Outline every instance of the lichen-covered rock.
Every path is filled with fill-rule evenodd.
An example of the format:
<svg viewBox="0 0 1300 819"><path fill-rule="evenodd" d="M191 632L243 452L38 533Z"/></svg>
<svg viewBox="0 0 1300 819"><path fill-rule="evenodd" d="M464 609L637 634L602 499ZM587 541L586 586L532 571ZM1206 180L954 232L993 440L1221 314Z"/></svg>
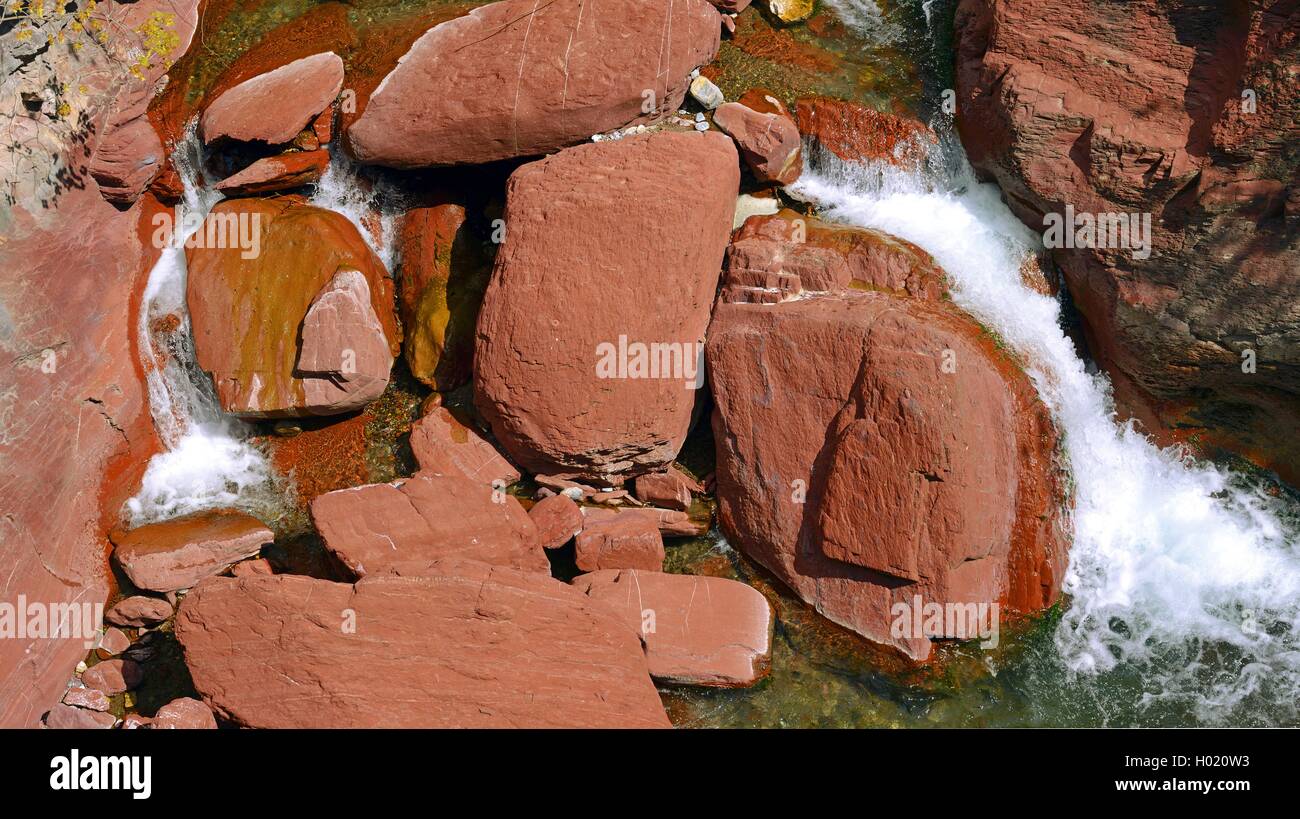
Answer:
<svg viewBox="0 0 1300 819"><path fill-rule="evenodd" d="M246 417L278 417L339 413L357 408L381 393L399 346L392 284L382 263L350 221L341 214L307 205L293 196L276 199L240 199L221 202L213 210L203 236L221 228L239 233L240 241L188 249L188 298L197 363L212 376L218 397L225 411Z"/></svg>

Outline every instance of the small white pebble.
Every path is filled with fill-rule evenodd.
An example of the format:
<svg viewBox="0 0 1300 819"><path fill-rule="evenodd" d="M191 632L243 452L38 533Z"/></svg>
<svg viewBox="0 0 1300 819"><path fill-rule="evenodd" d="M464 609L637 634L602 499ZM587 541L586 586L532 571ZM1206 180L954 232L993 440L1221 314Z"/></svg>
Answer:
<svg viewBox="0 0 1300 819"><path fill-rule="evenodd" d="M696 123L705 121L705 116L702 112L695 114L695 119Z"/></svg>
<svg viewBox="0 0 1300 819"><path fill-rule="evenodd" d="M697 78L700 74L700 70L697 68L693 69L690 75L692 79Z"/></svg>
<svg viewBox="0 0 1300 819"><path fill-rule="evenodd" d="M709 124L706 122L697 122L695 125L696 130L701 132L709 130Z"/></svg>

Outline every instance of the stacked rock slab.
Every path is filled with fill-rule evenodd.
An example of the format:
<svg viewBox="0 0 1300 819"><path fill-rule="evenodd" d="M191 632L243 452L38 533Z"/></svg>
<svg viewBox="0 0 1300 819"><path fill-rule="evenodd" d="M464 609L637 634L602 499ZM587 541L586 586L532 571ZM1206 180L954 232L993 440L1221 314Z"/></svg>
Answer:
<svg viewBox="0 0 1300 819"><path fill-rule="evenodd" d="M926 297L943 275L920 249L859 230L847 237L818 224L802 247L773 240L768 259L798 258L810 249L872 246L877 263L884 247L900 258L861 269L879 290L842 289L769 304L721 303L716 309L707 345L713 394L720 524L730 540L769 569L823 615L875 641L894 645L913 658L926 658L931 641L894 617L897 604L995 603L1016 611L1037 611L1057 598L1066 552L1058 524L1063 493L1054 463L1055 431L1027 378L975 323L945 300ZM788 227L772 223L766 232L780 236ZM789 214L766 219L788 222Z"/></svg>

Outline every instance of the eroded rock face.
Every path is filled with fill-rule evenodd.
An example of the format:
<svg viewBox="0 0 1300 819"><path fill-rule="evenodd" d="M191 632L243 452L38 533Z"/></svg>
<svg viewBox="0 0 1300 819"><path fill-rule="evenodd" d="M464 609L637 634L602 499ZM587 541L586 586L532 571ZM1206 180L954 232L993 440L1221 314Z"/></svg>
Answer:
<svg viewBox="0 0 1300 819"><path fill-rule="evenodd" d="M1083 0L1046 7L1031 0L963 0L958 10L958 122L967 152L976 168L999 183L1011 208L1034 230L1044 229L1044 216L1072 206L1077 213L1150 214L1150 257L1122 248L1063 249L1053 253L1084 319L1093 351L1112 374L1120 404L1159 436L1163 426L1196 432L1211 445L1226 445L1297 481L1300 447L1293 432L1300 424L1300 245L1297 239L1299 161L1291 148L1300 134L1300 96L1295 75L1300 53L1300 9L1259 2L1176 6L1145 0L1109 7L1105 15ZM1243 372L1243 353L1253 350L1255 373Z"/></svg>
<svg viewBox="0 0 1300 819"><path fill-rule="evenodd" d="M380 260L345 216L308 205L293 196L270 200L244 199L224 201L215 207L209 220L246 239L220 247L197 247L187 251L189 270L187 295L198 365L212 375L223 410L246 417L281 417L344 412L361 406L382 392L400 343L395 316L392 284Z"/></svg>
<svg viewBox="0 0 1300 819"><path fill-rule="evenodd" d="M1064 494L1053 462L1057 438L1049 418L1024 374L998 350L976 324L945 301L907 296L907 290L859 292L848 290L768 304L722 303L715 311L708 347L713 392L720 524L731 542L767 567L823 615L875 641L892 644L916 659L929 655L929 638L896 629L891 609L920 595L925 603L993 603L1020 612L1040 610L1057 598L1066 556L1058 520ZM899 261L899 269L930 264L925 254ZM905 246L896 244L895 253L913 255Z"/></svg>
<svg viewBox="0 0 1300 819"><path fill-rule="evenodd" d="M592 598L614 607L643 641L651 675L661 683L743 688L766 676L770 663L772 615L769 604L761 593L746 584L723 578L621 570L609 570L580 575L572 583Z"/></svg>
<svg viewBox="0 0 1300 819"><path fill-rule="evenodd" d="M459 473L444 474L423 471L411 479L393 484L374 484L326 493L311 501L311 515L328 549L359 577L379 572L398 564L455 557L549 574L549 563L538 541L536 527L516 499Z"/></svg>
<svg viewBox="0 0 1300 819"><path fill-rule="evenodd" d="M205 577L222 572L236 562L257 554L261 548L275 540L272 531L256 518L238 512L206 512L126 530L117 530L112 533L115 560L137 588L158 592L170 592L189 588Z"/></svg>
<svg viewBox="0 0 1300 819"><path fill-rule="evenodd" d="M619 484L627 475L662 467L673 460L689 428L699 377L697 361L731 224L740 172L733 142L719 133L659 133L576 147L518 169L509 179L505 236L479 317L475 361L475 403L514 462L535 473L575 475ZM642 346L640 361L649 363L649 350L656 350L654 367L634 368L637 344Z"/></svg>
<svg viewBox="0 0 1300 819"><path fill-rule="evenodd" d="M691 70L712 61L720 45L719 13L704 0L604 0L598 11L577 0L562 0L541 4L528 0L507 0L474 9L468 15L437 25L420 38L373 93L362 116L346 131L351 152L362 162L405 168L486 162L513 157L541 155L587 140L594 134L652 120L681 106Z"/></svg>
<svg viewBox="0 0 1300 819"><path fill-rule="evenodd" d="M259 141L274 145L290 142L338 96L344 79L344 67L341 57L331 52L324 52L296 60L266 73L246 80L221 94L206 108L201 120L202 137L209 144L220 140Z"/></svg>
<svg viewBox="0 0 1300 819"><path fill-rule="evenodd" d="M287 575L238 579L214 577L197 587L182 603L176 627L196 689L221 717L247 727L668 727L668 720L652 683L638 639L613 609L546 575L464 561L442 561L404 575L374 575L351 585ZM354 612L356 629L343 629L340 612Z"/></svg>

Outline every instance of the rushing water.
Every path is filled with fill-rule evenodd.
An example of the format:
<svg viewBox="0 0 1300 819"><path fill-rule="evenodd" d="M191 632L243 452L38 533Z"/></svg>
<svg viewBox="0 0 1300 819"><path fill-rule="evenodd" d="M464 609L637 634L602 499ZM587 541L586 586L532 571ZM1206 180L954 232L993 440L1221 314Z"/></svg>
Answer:
<svg viewBox="0 0 1300 819"><path fill-rule="evenodd" d="M149 275L138 318L137 341L147 382L150 409L163 449L148 463L139 492L127 502L127 514L133 526L216 507L260 508L275 502L270 468L263 454L247 442L248 427L221 411L209 377L200 371L195 361L189 314L186 303L187 267L184 243L199 230L211 209L224 197L200 183L203 156L201 144L192 126L174 156L184 184L184 196L172 214L171 242L166 243Z"/></svg>
<svg viewBox="0 0 1300 819"><path fill-rule="evenodd" d="M1300 564L1296 503L1267 483L1193 458L1180 449L1160 449L1131 425L1117 420L1108 381L1083 359L1063 328L1061 303L1026 286L1019 271L1029 254L1042 250L1041 240L1008 210L996 185L977 182L956 139L942 120L935 125L942 137L917 168L901 168L889 163L845 163L823 152L815 155L793 191L826 218L899 235L929 251L948 274L954 301L1013 347L1058 425L1075 489L1070 560L1059 619L1012 638L1017 645L962 670L936 679L907 679L864 669L784 627L785 658L798 672L784 674L774 661L774 682L766 692L695 697L693 713L705 723L768 722L778 724L1145 725L1276 725L1300 723ZM849 25L864 25L867 36L886 29L872 0L830 0ZM940 63L925 54L933 39L912 44L918 64ZM926 29L933 29L943 11L922 5ZM775 687L808 689L810 696L789 698ZM773 720L760 702L787 710Z"/></svg>

